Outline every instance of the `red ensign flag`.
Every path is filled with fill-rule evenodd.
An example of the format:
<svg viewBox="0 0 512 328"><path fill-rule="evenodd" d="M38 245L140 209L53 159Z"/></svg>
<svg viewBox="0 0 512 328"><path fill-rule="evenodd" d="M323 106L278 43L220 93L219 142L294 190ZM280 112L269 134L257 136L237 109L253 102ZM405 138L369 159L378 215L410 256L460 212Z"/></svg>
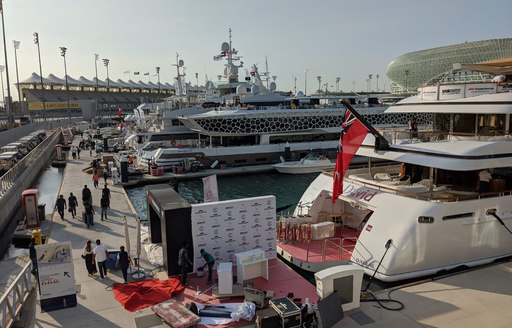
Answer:
<svg viewBox="0 0 512 328"><path fill-rule="evenodd" d="M342 192L343 188L342 184L344 175L349 166L354 155L368 133L368 129L359 121L349 109L346 109L344 119L341 128L341 133L339 141L337 158L335 168L333 179L333 186L332 201L334 204Z"/></svg>

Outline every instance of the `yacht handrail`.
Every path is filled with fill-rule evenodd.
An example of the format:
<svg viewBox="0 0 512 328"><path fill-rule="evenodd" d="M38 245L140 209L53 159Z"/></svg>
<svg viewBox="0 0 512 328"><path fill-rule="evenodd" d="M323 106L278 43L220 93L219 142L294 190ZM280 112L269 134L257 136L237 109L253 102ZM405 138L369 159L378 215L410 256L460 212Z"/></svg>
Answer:
<svg viewBox="0 0 512 328"><path fill-rule="evenodd" d="M0 327L4 327L9 328L14 324L22 307L27 299L33 287L32 282L31 271L32 263L29 261L23 268L0 298Z"/></svg>
<svg viewBox="0 0 512 328"><path fill-rule="evenodd" d="M341 249L342 253L341 255L343 258L343 253L345 250L345 241L348 240L354 241L357 242L358 238L356 237L344 237L343 239L342 237L341 244Z"/></svg>
<svg viewBox="0 0 512 328"><path fill-rule="evenodd" d="M342 251L342 239L338 237L333 237L335 238L327 238L323 240L322 256L322 260L324 261L326 260L327 252L327 245L330 244L336 248L337 248L338 252L338 259L342 260L341 259ZM338 241L340 242L338 243L334 243Z"/></svg>

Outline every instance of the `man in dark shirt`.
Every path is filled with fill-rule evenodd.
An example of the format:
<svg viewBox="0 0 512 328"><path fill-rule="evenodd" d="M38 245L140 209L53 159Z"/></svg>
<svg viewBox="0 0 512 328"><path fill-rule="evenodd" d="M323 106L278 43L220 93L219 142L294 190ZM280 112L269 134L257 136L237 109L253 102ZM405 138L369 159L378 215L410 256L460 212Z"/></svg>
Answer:
<svg viewBox="0 0 512 328"><path fill-rule="evenodd" d="M32 237L31 242L29 245L29 256L32 263L32 271L31 269L32 274L36 274L38 270L37 263L37 258L35 246L36 245L35 241L36 242L35 238L33 238Z"/></svg>
<svg viewBox="0 0 512 328"><path fill-rule="evenodd" d="M77 199L76 196L73 195L73 193L70 193L70 197L69 195L68 200L69 211L72 215L73 218L75 218L76 212L76 208L78 205Z"/></svg>
<svg viewBox="0 0 512 328"><path fill-rule="evenodd" d="M110 208L110 203L111 195L110 190L105 183L104 189L102 191L102 197L106 198L107 202L107 207Z"/></svg>
<svg viewBox="0 0 512 328"><path fill-rule="evenodd" d="M86 202L90 201L92 205L92 195L90 189L86 186L88 185L84 185L84 187L82 191L82 199L84 206Z"/></svg>
<svg viewBox="0 0 512 328"><path fill-rule="evenodd" d="M56 208L62 220L64 220L64 210L67 208L65 199L64 198L61 194L57 200L55 208Z"/></svg>
<svg viewBox="0 0 512 328"><path fill-rule="evenodd" d="M125 285L127 282L127 271L129 267L131 261L129 255L125 250L125 246L120 246L120 251L117 256L117 267L121 269L123 276Z"/></svg>
<svg viewBox="0 0 512 328"><path fill-rule="evenodd" d="M109 201L107 197L103 196L100 201L101 209L101 219L102 221L108 219L107 214L107 209L109 206Z"/></svg>

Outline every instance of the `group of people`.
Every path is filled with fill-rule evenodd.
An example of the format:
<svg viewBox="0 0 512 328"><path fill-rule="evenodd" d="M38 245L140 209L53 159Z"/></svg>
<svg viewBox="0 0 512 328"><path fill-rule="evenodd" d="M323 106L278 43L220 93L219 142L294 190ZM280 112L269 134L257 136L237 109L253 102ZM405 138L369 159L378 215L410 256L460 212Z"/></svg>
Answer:
<svg viewBox="0 0 512 328"><path fill-rule="evenodd" d="M83 249L82 255L89 275L92 276L99 271L100 275L100 279L105 279L107 276L107 261L109 258L109 254L105 244L101 243L100 239L96 239L96 246L93 248L91 239L87 241ZM129 254L126 251L124 246L121 246L116 258L116 268L121 269L125 285L128 281L128 271L131 261Z"/></svg>
<svg viewBox="0 0 512 328"><path fill-rule="evenodd" d="M186 287L187 281L187 277L191 266L193 266L193 262L191 261L188 249L189 245L187 241L184 241L179 251L178 256L178 265L180 269L181 275L181 284ZM207 280L208 284L212 284L212 276L213 268L215 263L215 259L212 255L208 253L203 249L201 249L200 252L201 255L205 261L205 263L201 268L203 271L206 266L208 267L208 276Z"/></svg>
<svg viewBox="0 0 512 328"><path fill-rule="evenodd" d="M93 203L91 190L85 184L82 193L82 199L84 207L85 217L86 215L85 221L87 225L87 228L94 224L94 209L92 203ZM111 195L110 190L106 183L102 191L102 196L100 201L101 211L101 220L108 220L108 211L107 211L110 207L110 203Z"/></svg>
<svg viewBox="0 0 512 328"><path fill-rule="evenodd" d="M72 218L75 218L76 214L76 208L78 205L77 197L72 194L74 193L70 193L67 204L62 194L59 196L56 202L55 208L60 216L62 220L64 220L64 216L65 210L66 209L72 214ZM68 210L68 205L69 205L69 209Z"/></svg>

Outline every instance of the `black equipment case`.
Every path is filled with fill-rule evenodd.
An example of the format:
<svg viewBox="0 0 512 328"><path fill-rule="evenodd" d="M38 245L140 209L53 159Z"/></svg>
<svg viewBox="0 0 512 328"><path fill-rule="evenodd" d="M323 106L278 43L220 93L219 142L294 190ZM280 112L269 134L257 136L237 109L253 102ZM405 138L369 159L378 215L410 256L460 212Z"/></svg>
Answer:
<svg viewBox="0 0 512 328"><path fill-rule="evenodd" d="M278 313L273 309L271 308L267 308L269 309L260 310L256 312L256 326L259 328L276 328L280 326L280 317Z"/></svg>
<svg viewBox="0 0 512 328"><path fill-rule="evenodd" d="M284 298L279 298L270 300L271 309L272 308L279 314L280 318L280 323L279 327L284 328L288 328L301 327L301 312L300 308L287 297L282 297Z"/></svg>

